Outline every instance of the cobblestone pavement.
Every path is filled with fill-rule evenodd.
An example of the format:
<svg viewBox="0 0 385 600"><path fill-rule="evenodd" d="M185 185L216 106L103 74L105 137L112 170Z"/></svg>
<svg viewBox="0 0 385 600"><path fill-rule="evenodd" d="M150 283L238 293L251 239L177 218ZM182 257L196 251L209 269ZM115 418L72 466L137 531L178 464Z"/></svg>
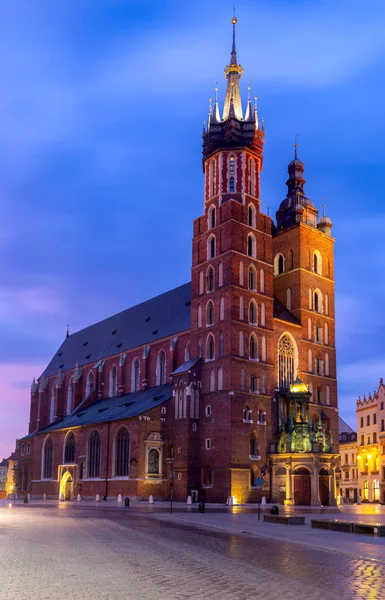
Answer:
<svg viewBox="0 0 385 600"><path fill-rule="evenodd" d="M385 600L385 561L356 558L340 553L317 550L288 542L200 530L150 519L139 514L113 511L75 510L68 508L14 508L0 507L0 600L78 600L121 600L172 600L205 599L216 600L277 599L282 597L288 600L329 600L362 599Z"/></svg>

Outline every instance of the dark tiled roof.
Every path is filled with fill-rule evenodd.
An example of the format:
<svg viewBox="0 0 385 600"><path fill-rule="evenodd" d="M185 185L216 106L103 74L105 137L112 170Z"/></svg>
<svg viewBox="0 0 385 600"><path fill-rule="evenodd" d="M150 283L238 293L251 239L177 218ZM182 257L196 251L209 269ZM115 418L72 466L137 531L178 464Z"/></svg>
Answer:
<svg viewBox="0 0 385 600"><path fill-rule="evenodd" d="M301 326L301 322L280 302L277 298L274 298L274 318L290 323L294 325Z"/></svg>
<svg viewBox="0 0 385 600"><path fill-rule="evenodd" d="M147 412L172 398L172 392L173 388L172 384L164 384L164 385L151 388L141 391L131 393L118 397L110 398L98 401L91 405L74 413L60 421L42 429L38 433L47 433L52 431L102 423L135 417Z"/></svg>
<svg viewBox="0 0 385 600"><path fill-rule="evenodd" d="M7 459L4 458L0 463L0 467L7 467L8 463L7 464Z"/></svg>
<svg viewBox="0 0 385 600"><path fill-rule="evenodd" d="M110 356L157 340L190 329L190 316L191 282L181 286L121 312L71 335L65 340L45 370L41 377L48 377L58 373L59 369L64 371L75 368L77 361L80 366L95 362L101 358Z"/></svg>
<svg viewBox="0 0 385 600"><path fill-rule="evenodd" d="M178 374L187 372L201 360L201 358L197 358L185 362L172 373L174 374Z"/></svg>
<svg viewBox="0 0 385 600"><path fill-rule="evenodd" d="M349 434L354 433L354 431L340 416L339 418L339 434L343 433L347 433Z"/></svg>

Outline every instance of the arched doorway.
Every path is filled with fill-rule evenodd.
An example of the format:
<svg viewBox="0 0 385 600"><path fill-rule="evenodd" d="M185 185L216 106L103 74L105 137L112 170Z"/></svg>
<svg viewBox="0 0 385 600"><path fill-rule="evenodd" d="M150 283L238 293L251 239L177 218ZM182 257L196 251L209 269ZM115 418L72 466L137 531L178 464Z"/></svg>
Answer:
<svg viewBox="0 0 385 600"><path fill-rule="evenodd" d="M319 474L319 498L322 506L329 506L329 474L327 468L321 468Z"/></svg>
<svg viewBox="0 0 385 600"><path fill-rule="evenodd" d="M70 472L66 471L63 475L60 482L60 496L61 498L63 494L65 500L72 500L73 496L73 479Z"/></svg>
<svg viewBox="0 0 385 600"><path fill-rule="evenodd" d="M295 505L311 505L311 476L309 471L305 468L299 468L295 470L293 475L294 479L294 501Z"/></svg>

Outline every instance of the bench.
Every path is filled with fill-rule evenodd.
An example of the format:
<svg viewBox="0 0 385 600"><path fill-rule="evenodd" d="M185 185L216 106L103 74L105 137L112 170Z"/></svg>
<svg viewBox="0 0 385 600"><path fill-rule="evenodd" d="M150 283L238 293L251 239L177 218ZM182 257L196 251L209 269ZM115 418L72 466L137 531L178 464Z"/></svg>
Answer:
<svg viewBox="0 0 385 600"><path fill-rule="evenodd" d="M351 533L376 535L381 537L385 537L385 525L377 523L353 522L334 519L311 519L311 527L321 529Z"/></svg>
<svg viewBox="0 0 385 600"><path fill-rule="evenodd" d="M352 523L353 527L354 533L361 534L369 534L376 535L380 537L385 537L385 524L375 523L355 522L357 523Z"/></svg>
<svg viewBox="0 0 385 600"><path fill-rule="evenodd" d="M305 525L305 517L299 516L291 516L269 515L264 515L263 518L264 522L274 523L278 524L299 525Z"/></svg>

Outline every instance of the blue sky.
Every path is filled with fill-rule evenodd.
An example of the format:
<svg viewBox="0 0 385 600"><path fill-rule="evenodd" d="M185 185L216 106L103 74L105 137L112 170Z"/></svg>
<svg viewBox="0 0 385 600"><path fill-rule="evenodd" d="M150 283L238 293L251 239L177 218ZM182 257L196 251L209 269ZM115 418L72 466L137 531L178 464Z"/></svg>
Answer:
<svg viewBox="0 0 385 600"><path fill-rule="evenodd" d="M15 438L27 433L30 379L39 375L64 337L67 321L72 331L187 281L190 276L192 222L202 211L201 129L207 114L207 100L218 80L221 99L225 88L223 70L230 53L232 3L221 0L185 2L165 1L74 0L64 3L22 0L14 4L0 0L3 27L0 43L0 371L3 391L0 402L0 458L12 450ZM237 4L238 27L237 36L238 57L245 70L242 86L245 99L248 79L258 92L260 113L265 119L265 156L261 191L263 207L275 211L285 195L286 167L292 156L294 134L299 133L299 154L306 166L307 194L319 208L325 197L336 241L337 353L341 414L354 424L355 398L375 389L385 374L383 288L385 207L383 190L385 121L382 111L385 104L385 2L372 0L365 5L358 1L240 0Z"/></svg>

